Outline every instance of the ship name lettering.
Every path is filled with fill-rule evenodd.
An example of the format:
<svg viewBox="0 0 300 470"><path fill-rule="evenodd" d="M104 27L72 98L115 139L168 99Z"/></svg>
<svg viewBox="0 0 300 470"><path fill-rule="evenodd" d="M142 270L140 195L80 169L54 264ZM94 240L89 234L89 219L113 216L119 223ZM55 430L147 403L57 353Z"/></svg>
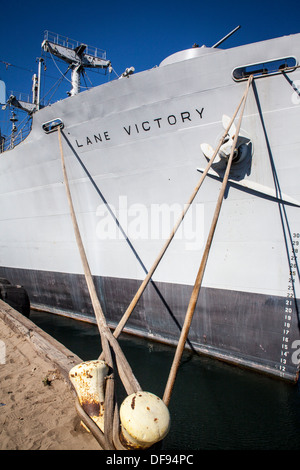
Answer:
<svg viewBox="0 0 300 470"><path fill-rule="evenodd" d="M183 111L179 115L172 114L168 115L165 119L161 117L156 118L150 121L148 120L143 121L139 124L135 123L134 125L122 126L128 136L132 135L133 132L139 134L141 130L147 132L154 128L158 128L161 129L165 123L171 126L178 124L179 122L192 121L193 119L189 111ZM201 120L203 117L204 108L199 109L195 108L197 115Z"/></svg>
<svg viewBox="0 0 300 470"><path fill-rule="evenodd" d="M110 138L109 133L106 131L105 131L102 136L100 133L96 134L95 133L92 137L86 136L85 140L85 144L88 145L92 145L95 143L101 142L104 140L108 141ZM77 138L75 141L78 148L83 147L84 144L79 142L78 142Z"/></svg>
<svg viewBox="0 0 300 470"><path fill-rule="evenodd" d="M200 112L197 108L196 110L200 116L201 120L202 118L202 116L204 109L203 107Z"/></svg>
<svg viewBox="0 0 300 470"><path fill-rule="evenodd" d="M130 136L151 131L155 129L165 129L171 126L175 126L175 127L181 123L196 121L203 118L204 107L198 109L196 108L192 111L185 111L178 113L170 114L165 117L159 117L142 121L139 123L132 123L122 127L128 136ZM76 148L88 147L92 148L96 144L112 140L108 131L103 131L105 132L91 133L87 136L75 139Z"/></svg>

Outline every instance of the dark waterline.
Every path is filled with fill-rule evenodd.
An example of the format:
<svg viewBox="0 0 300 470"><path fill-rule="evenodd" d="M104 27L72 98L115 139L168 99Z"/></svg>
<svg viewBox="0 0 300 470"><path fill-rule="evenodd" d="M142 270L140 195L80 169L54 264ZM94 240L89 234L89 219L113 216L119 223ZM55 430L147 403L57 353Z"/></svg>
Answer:
<svg viewBox="0 0 300 470"><path fill-rule="evenodd" d="M170 432L164 441L163 450L278 450L300 450L300 386L223 363L213 359L185 352L182 363L179 369L169 408L172 422ZM174 354L174 348L123 334L120 339L120 344L133 370L143 389L162 397ZM101 351L99 335L97 326L50 314L33 311L30 318L36 324L84 360L97 359Z"/></svg>

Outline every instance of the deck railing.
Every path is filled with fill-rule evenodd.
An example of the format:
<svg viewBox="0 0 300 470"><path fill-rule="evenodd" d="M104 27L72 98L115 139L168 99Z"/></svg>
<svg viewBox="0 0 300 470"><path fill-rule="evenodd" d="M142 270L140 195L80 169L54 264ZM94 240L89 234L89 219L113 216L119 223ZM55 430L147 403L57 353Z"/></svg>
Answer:
<svg viewBox="0 0 300 470"><path fill-rule="evenodd" d="M8 150L12 149L24 140L29 134L31 130L32 124L32 120L28 115L28 119L20 125L16 132L17 133L12 134L8 136L0 135L0 153L2 153Z"/></svg>
<svg viewBox="0 0 300 470"><path fill-rule="evenodd" d="M44 36L44 40L46 40L52 43L74 50L74 49L82 44L81 42L62 36L58 34L47 31L45 31ZM85 53L94 57L100 58L106 60L106 51L95 47L86 45Z"/></svg>

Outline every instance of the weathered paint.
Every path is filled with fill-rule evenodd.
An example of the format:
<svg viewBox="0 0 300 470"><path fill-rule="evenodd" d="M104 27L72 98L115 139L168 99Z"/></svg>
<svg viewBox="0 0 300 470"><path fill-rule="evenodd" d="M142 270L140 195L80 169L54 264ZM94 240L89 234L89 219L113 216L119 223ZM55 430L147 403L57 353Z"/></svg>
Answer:
<svg viewBox="0 0 300 470"><path fill-rule="evenodd" d="M297 379L298 367L288 358L284 374L280 369L280 347L282 336L282 325L285 308L286 299L275 296L202 287L197 306L186 346L216 358L235 364L294 381ZM39 271L7 269L0 269L0 274L14 282L19 279L27 290L32 305L44 310L90 322L96 323L85 282L84 277L80 275ZM169 344L177 344L186 309L191 293L191 287L157 282L150 283L125 327L126 332ZM95 277L96 285L108 323L113 327L117 324L140 285L138 281L123 279ZM298 324L297 314L293 315L291 323L290 344L297 340Z"/></svg>
<svg viewBox="0 0 300 470"><path fill-rule="evenodd" d="M136 449L146 449L165 438L170 428L170 415L167 407L161 399L150 392L140 391L127 397L120 406L121 433L120 437L122 444L129 448Z"/></svg>
<svg viewBox="0 0 300 470"><path fill-rule="evenodd" d="M71 381L76 391L80 404L84 410L96 423L103 433L104 431L104 412L105 390L105 378L108 372L108 367L104 361L96 360L94 361L89 361L81 363L75 366L70 370L69 375Z"/></svg>

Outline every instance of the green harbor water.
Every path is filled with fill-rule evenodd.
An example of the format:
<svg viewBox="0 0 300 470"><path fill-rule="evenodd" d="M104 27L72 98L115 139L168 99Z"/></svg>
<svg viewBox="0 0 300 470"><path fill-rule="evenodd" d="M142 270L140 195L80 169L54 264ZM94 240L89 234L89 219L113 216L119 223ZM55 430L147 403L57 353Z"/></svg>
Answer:
<svg viewBox="0 0 300 470"><path fill-rule="evenodd" d="M286 382L193 353L185 352L178 372L169 407L171 418L171 429L163 444L163 450L170 451L225 450L300 450L300 385ZM120 344L143 390L151 392L162 397L175 351L172 347L122 334ZM32 311L30 319L40 327L84 360L97 359L101 351L100 340L97 326L55 315Z"/></svg>

